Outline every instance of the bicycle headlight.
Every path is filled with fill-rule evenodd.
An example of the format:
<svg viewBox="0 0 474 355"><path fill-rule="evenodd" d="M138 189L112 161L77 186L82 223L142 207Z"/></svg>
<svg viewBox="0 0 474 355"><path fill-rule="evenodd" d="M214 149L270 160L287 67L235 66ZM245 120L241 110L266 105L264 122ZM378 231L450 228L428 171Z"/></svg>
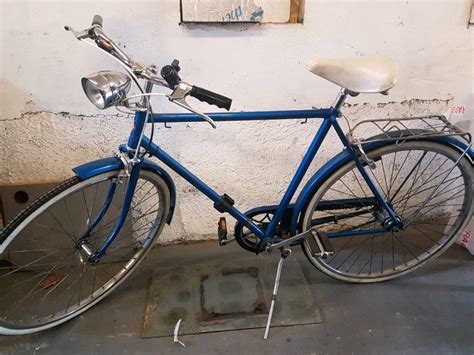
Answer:
<svg viewBox="0 0 474 355"><path fill-rule="evenodd" d="M121 72L111 71L101 71L82 78L81 82L84 91L90 102L98 108L102 110L118 104L126 97L131 85L131 81L129 77Z"/></svg>

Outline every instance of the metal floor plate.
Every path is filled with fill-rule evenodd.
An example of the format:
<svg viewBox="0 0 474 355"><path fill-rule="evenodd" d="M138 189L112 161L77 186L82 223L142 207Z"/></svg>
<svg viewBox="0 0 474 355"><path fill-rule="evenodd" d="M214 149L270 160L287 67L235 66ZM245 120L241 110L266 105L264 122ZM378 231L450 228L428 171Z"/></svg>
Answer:
<svg viewBox="0 0 474 355"><path fill-rule="evenodd" d="M265 327L277 265L277 262L267 262L247 261L240 264L225 264L183 267L165 271L157 271L151 279L142 329L142 338L172 336L177 320L182 319L179 335L246 329L261 328ZM272 326L285 326L321 323L322 319L314 297L310 291L298 262L288 257L284 264Z"/></svg>

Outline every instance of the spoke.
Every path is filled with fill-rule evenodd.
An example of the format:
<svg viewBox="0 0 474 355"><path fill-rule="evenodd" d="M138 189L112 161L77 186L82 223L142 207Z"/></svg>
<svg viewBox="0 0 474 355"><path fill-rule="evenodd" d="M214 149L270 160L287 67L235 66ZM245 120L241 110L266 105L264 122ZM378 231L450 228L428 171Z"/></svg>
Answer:
<svg viewBox="0 0 474 355"><path fill-rule="evenodd" d="M72 271L71 271L56 284L44 295L40 302L40 304L44 302L45 299L67 279L69 278L69 276L74 272ZM72 263L71 263L68 265L72 265Z"/></svg>
<svg viewBox="0 0 474 355"><path fill-rule="evenodd" d="M407 261L406 253L404 248L402 248L403 254L405 265L406 266L408 266ZM401 238L403 238L403 231L401 231Z"/></svg>
<svg viewBox="0 0 474 355"><path fill-rule="evenodd" d="M360 202L362 206L366 207L367 205L363 203L363 201L359 198L361 197L356 196L352 190L344 183L343 179L338 180L343 184L350 193L345 195L351 196L355 198ZM334 190L336 189L331 188L332 190L336 191L338 190Z"/></svg>
<svg viewBox="0 0 474 355"><path fill-rule="evenodd" d="M75 294L75 290L79 287L80 284L82 284L82 279L84 274L85 264L82 264L81 275L81 277L79 283L76 283L76 287L73 292L64 312L64 313L68 313L67 312L71 303L73 299ZM79 297L80 299L80 294Z"/></svg>
<svg viewBox="0 0 474 355"><path fill-rule="evenodd" d="M431 207L437 207L442 205L444 207L449 207L462 206L463 204L464 203L452 204L444 204L445 202L450 201L450 198L447 199L442 201L438 203L429 205L425 205L424 208ZM407 209L408 210L420 207L421 204L416 204L418 205L411 205L406 207Z"/></svg>
<svg viewBox="0 0 474 355"><path fill-rule="evenodd" d="M395 235L394 234L395 239L397 239L402 247L410 253L417 261L419 260L417 256L410 250L412 249L407 248L403 242Z"/></svg>
<svg viewBox="0 0 474 355"><path fill-rule="evenodd" d="M421 190L415 191L410 191L414 194L406 196L394 202L391 202L395 205L396 205L414 196L416 196L424 192L437 187L443 184L445 184L452 181L457 179L463 175L461 175L457 176L457 177L446 180L440 184L434 185L432 185Z"/></svg>
<svg viewBox="0 0 474 355"><path fill-rule="evenodd" d="M53 251L68 250L71 248L55 248L53 249L30 249L16 250L8 251L8 254L17 253L31 253L36 252ZM0 269L4 268L6 267L0 267Z"/></svg>
<svg viewBox="0 0 474 355"><path fill-rule="evenodd" d="M362 192L366 198L368 197L364 189L361 184L359 179L355 173L354 169L351 169L352 173L356 180Z"/></svg>
<svg viewBox="0 0 474 355"><path fill-rule="evenodd" d="M8 274L12 274L16 272L27 272L31 271L29 269L37 268L41 268L48 267L52 265L64 266L69 264L68 263L64 263L52 262L54 263L50 263L31 265L26 267L26 266L19 267ZM1 267L0 269L10 269L13 267L11 266L4 266L6 267ZM5 277L10 275L3 275L0 277ZM74 253L70 253L71 256ZM21 270L26 269L23 271Z"/></svg>
<svg viewBox="0 0 474 355"><path fill-rule="evenodd" d="M98 188L98 184L99 183L95 184L95 190L94 197L92 203L91 210L91 214L93 214L96 200L97 198ZM110 186L110 183L109 184Z"/></svg>
<svg viewBox="0 0 474 355"><path fill-rule="evenodd" d="M392 254L392 270L395 270L395 257L394 244L394 240L393 233L391 233L391 238Z"/></svg>
<svg viewBox="0 0 474 355"><path fill-rule="evenodd" d="M7 314L11 314L11 312L17 308L23 301L27 299L42 282L46 279L57 266L53 266L52 268L48 270L38 283L32 288L31 289L20 301L15 303L13 307L9 308Z"/></svg>
<svg viewBox="0 0 474 355"><path fill-rule="evenodd" d="M69 290L70 289L75 285L77 286L77 282L71 282L69 286L63 291L59 297L57 297L58 300L62 300L64 296ZM81 265L77 265L73 268L77 268L82 267L85 265L83 264ZM66 311L64 313L68 312L67 311L67 308Z"/></svg>
<svg viewBox="0 0 474 355"><path fill-rule="evenodd" d="M75 244L75 238L70 234L69 233L59 221L50 209L45 210L50 214L57 223L66 234L67 235L70 237L71 241L73 241Z"/></svg>
<svg viewBox="0 0 474 355"><path fill-rule="evenodd" d="M397 173L393 179L392 182L389 192L390 193L393 186L393 188L395 187L395 183L397 180L400 173L405 165L405 164L408 159L408 158L412 151L410 149L406 155L404 160L397 172ZM397 193L396 191L393 196L391 196L389 200L392 201L396 195ZM396 153L395 151L394 164L394 169L395 167L395 159L397 151ZM400 188L401 190L401 187Z"/></svg>
<svg viewBox="0 0 474 355"><path fill-rule="evenodd" d="M121 229L122 231L124 227L128 227L129 225L133 225L135 224L141 219L158 211L160 210L158 209L153 211L147 212L147 213L135 218L136 219L131 219L125 222L122 227ZM102 233L101 235L97 235L98 232L103 231L102 227L93 237L91 237L87 238L87 241L96 241L102 239L103 239L109 235L115 227L115 223L111 229L106 232L107 233ZM148 224L156 221L156 219L153 221L151 221L146 224ZM154 206L150 207L153 208Z"/></svg>
<svg viewBox="0 0 474 355"><path fill-rule="evenodd" d="M345 258L342 263L337 266L337 270L338 269L353 255L356 251L360 249L361 246L365 244L368 240L371 240L368 238L362 242L359 242L359 246L351 252L347 258L346 256L346 260Z"/></svg>
<svg viewBox="0 0 474 355"><path fill-rule="evenodd" d="M391 192L395 181L398 176L398 174L401 170L399 169L396 176L394 175L396 168L396 163L397 151L395 151L393 155L392 168L389 181L389 186L387 199L390 201L391 199ZM406 162L407 157L411 151L409 151L407 155L406 153L405 160ZM402 166L404 164L403 162Z"/></svg>
<svg viewBox="0 0 474 355"><path fill-rule="evenodd" d="M370 261L369 274L370 275L372 271L373 255L374 257L373 253L374 245L374 240L375 236L372 236L371 251ZM362 271L362 270L363 269L359 270Z"/></svg>
<svg viewBox="0 0 474 355"><path fill-rule="evenodd" d="M383 160L383 156L381 156L380 159L382 167L383 177L384 177L385 185L387 193L386 192L386 197L389 201L390 198L389 193L389 185L388 183L386 174Z"/></svg>
<svg viewBox="0 0 474 355"><path fill-rule="evenodd" d="M30 266L38 261L42 260L57 253L60 250L57 250L53 252L39 258L23 266L19 267L19 268L4 275L1 275L0 278L8 276L17 271L22 270Z"/></svg>
<svg viewBox="0 0 474 355"><path fill-rule="evenodd" d="M28 241L36 243L40 243L44 244L48 246L52 246L54 247L60 245L58 244L53 244L49 242L44 241L39 239L34 239L28 238L22 235L22 240ZM61 233L63 234L62 231Z"/></svg>
<svg viewBox="0 0 474 355"><path fill-rule="evenodd" d="M96 234L103 230L105 228L116 222L119 217L119 213L123 208L123 206L121 206L113 213L113 217L108 220L105 224L101 223L98 230L95 231ZM133 210L144 201L141 201L140 203L134 206L132 204L131 209ZM160 202L159 198L158 201L151 207L145 213L149 211L150 209L154 207ZM156 192L153 196L157 195L157 193Z"/></svg>
<svg viewBox="0 0 474 355"><path fill-rule="evenodd" d="M442 245L439 242L434 240L427 234L422 230L418 228L415 225L414 228L415 229L422 233L421 234L434 243L438 245Z"/></svg>
<svg viewBox="0 0 474 355"><path fill-rule="evenodd" d="M373 257L378 255L379 251L376 251L375 254L373 253L374 249L374 245L375 241L374 240L375 236L372 236L371 251L371 255L369 259L362 267L357 273L357 275L361 275L360 274L365 267L370 263L369 270L369 276L372 272ZM384 234L380 236L382 245L385 243L384 238L385 234Z"/></svg>
<svg viewBox="0 0 474 355"><path fill-rule="evenodd" d="M383 253L384 241L382 238L381 243L381 274L383 274L384 269L383 264L384 266Z"/></svg>
<svg viewBox="0 0 474 355"><path fill-rule="evenodd" d="M415 186L418 180L421 176L422 174L419 175L418 176L421 165L421 161L424 157L426 154L426 152L425 152L420 160L418 161L415 174L413 181L410 186L407 193L408 195L411 193ZM406 200L402 209L402 213L401 214L403 215L405 207L408 202L408 200Z"/></svg>
<svg viewBox="0 0 474 355"><path fill-rule="evenodd" d="M44 275L44 271L43 273L37 274L31 277L16 283L12 286L15 286L12 288L10 287L9 291L0 298L0 302L13 292L19 288L20 286L21 285L32 280L33 279L41 276ZM53 266L57 264L49 264ZM66 256L69 257L69 256L70 255ZM16 271L18 271L17 269Z"/></svg>
<svg viewBox="0 0 474 355"><path fill-rule="evenodd" d="M37 221L35 221L34 223L35 227L37 225L45 229L47 229L51 231L53 231L57 233L64 234L63 231L58 230L44 224ZM37 240L36 241L45 243L47 242ZM54 245L58 245L56 244L51 244ZM24 237L23 239L25 239Z"/></svg>
<svg viewBox="0 0 474 355"><path fill-rule="evenodd" d="M160 201L157 201L154 205L150 206L147 211L146 211L141 215L137 217L133 218L127 217L127 219L124 225L130 221L133 221L133 225L135 223L142 218L147 216L155 212L161 210L159 209L158 209L151 211L150 210L158 205ZM117 216L116 220L112 220L105 225L100 227L94 234L97 234L106 228L112 225L114 226L111 228L114 228L117 221L119 217ZM133 215L133 211L128 215Z"/></svg>
<svg viewBox="0 0 474 355"><path fill-rule="evenodd" d="M424 224L423 225L424 227L422 228L428 230L428 231L436 233L441 234L444 236L446 236L446 234L439 230L433 229L428 227ZM416 228L415 226L414 228Z"/></svg>
<svg viewBox="0 0 474 355"><path fill-rule="evenodd" d="M91 294L91 299L93 295L93 294L95 291L95 283L97 275L98 268L98 264L96 264L95 267L92 285Z"/></svg>
<svg viewBox="0 0 474 355"><path fill-rule="evenodd" d="M79 307L81 301L82 285L83 281L84 271L85 264L83 264L84 268L83 266L81 277L79 283L80 283L78 297L78 303L77 303Z"/></svg>
<svg viewBox="0 0 474 355"><path fill-rule="evenodd" d="M409 221L407 224L407 226L414 222L418 221L417 220L416 218L426 206L423 206L420 208L415 212L411 214L407 220ZM436 206L424 211L424 215L426 215L434 209L436 208ZM456 188L460 187L464 188L464 185L456 187ZM456 193L456 194L460 192L460 191ZM464 190L465 189L461 190L464 191Z"/></svg>
<svg viewBox="0 0 474 355"><path fill-rule="evenodd" d="M368 169L372 176L375 180L378 186L380 191L381 191L383 195L387 196L387 192L383 189L381 184L371 168L369 166L369 169Z"/></svg>
<svg viewBox="0 0 474 355"><path fill-rule="evenodd" d="M77 240L77 237L75 231L74 224L71 217L69 210L69 208L65 197L62 201L63 201L66 207L66 211L70 222L73 233L74 240Z"/></svg>
<svg viewBox="0 0 474 355"><path fill-rule="evenodd" d="M450 168L438 174L431 177L425 181L418 187L413 191L416 192L421 188L427 185L427 184L441 176L447 172L450 173L448 172L452 169ZM442 166L448 159L447 157L444 162L439 165Z"/></svg>
<svg viewBox="0 0 474 355"><path fill-rule="evenodd" d="M418 169L422 160L425 156L428 153L425 151L422 156L418 161L413 167L403 181L396 191L392 197L392 201L396 197L403 187L413 173L414 171Z"/></svg>

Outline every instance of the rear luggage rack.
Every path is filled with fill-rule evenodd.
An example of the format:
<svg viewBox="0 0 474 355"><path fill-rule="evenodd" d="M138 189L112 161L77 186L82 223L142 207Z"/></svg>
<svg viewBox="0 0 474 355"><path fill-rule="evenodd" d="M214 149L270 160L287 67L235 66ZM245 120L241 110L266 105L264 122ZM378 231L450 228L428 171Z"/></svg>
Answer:
<svg viewBox="0 0 474 355"><path fill-rule="evenodd" d="M363 143L368 143L386 141L395 141L400 144L407 140L414 140L422 138L431 138L449 136L457 136L466 141L468 146L471 146L472 137L470 133L464 131L449 122L446 116L436 115L430 116L412 117L388 119L374 119L361 121L349 130L347 137L351 144L359 146ZM372 137L363 139L363 135L371 135Z"/></svg>

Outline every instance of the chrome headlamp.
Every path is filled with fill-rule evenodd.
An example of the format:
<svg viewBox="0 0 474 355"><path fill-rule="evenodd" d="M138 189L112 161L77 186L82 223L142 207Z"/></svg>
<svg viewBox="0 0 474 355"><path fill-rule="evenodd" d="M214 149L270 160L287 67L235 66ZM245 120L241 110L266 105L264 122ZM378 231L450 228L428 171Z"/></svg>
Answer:
<svg viewBox="0 0 474 355"><path fill-rule="evenodd" d="M82 78L81 82L84 91L90 102L98 108L102 110L120 103L126 96L129 90L130 90L131 82L130 78L126 75L120 72L112 71L101 71Z"/></svg>

